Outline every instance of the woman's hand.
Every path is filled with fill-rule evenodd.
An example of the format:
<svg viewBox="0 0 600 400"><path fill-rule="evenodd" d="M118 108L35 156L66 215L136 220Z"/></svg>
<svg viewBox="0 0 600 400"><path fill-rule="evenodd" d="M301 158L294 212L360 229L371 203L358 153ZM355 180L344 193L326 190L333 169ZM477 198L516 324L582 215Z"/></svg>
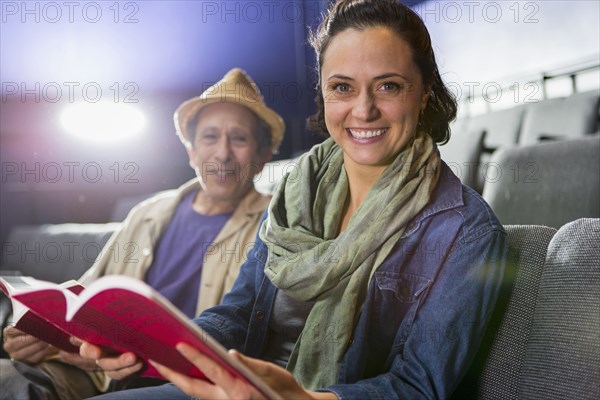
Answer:
<svg viewBox="0 0 600 400"><path fill-rule="evenodd" d="M9 355L12 359L31 364L36 364L42 361L57 351L53 346L21 331L12 326L8 326L4 330L3 334L4 340L3 348Z"/></svg>
<svg viewBox="0 0 600 400"><path fill-rule="evenodd" d="M251 385L240 379L234 377L214 361L188 345L181 343L176 347L179 352L207 376L213 383L183 375L159 364L151 362L163 376L171 381L187 394L193 397L219 399L262 399L266 398ZM288 371L274 364L245 356L232 349L229 353L243 363L283 398L306 399L338 399L333 393L309 393L302 388Z"/></svg>
<svg viewBox="0 0 600 400"><path fill-rule="evenodd" d="M80 348L80 356L87 360L91 360L106 373L106 375L113 379L119 380L139 371L143 368L144 364L135 354L130 352L115 356L109 355L102 351L100 347L91 344L87 342L82 342Z"/></svg>

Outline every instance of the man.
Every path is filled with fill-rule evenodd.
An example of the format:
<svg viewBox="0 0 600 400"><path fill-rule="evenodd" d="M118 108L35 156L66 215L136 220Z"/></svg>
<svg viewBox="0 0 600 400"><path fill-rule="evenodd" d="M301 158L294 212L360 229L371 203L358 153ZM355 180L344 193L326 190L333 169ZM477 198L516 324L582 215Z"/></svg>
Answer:
<svg viewBox="0 0 600 400"><path fill-rule="evenodd" d="M122 274L145 280L191 318L208 308L219 303L224 294L230 290L257 231L260 217L271 198L255 191L253 180L280 145L285 128L282 118L274 111L267 107L257 86L243 70L233 69L199 96L182 103L175 113L174 120L177 132L188 153L190 165L198 176L175 190L162 193L134 207L120 228L112 237L95 263L81 279L85 285L103 275ZM96 367L76 354L59 353L49 345L10 327L4 331L4 348L14 361L0 360L2 383L0 398L86 398L107 389L108 381ZM122 253L112 252L116 248L130 250Z"/></svg>

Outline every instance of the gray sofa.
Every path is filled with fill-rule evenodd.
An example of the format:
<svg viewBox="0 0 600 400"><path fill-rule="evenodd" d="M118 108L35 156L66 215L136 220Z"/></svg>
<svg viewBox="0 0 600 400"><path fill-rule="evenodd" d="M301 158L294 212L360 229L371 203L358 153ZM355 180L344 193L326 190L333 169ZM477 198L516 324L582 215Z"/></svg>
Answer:
<svg viewBox="0 0 600 400"><path fill-rule="evenodd" d="M481 347L472 366L455 394L453 399L499 399L506 400L527 399L560 400L564 399L595 400L600 399L600 246L600 218L573 221L558 229L529 225L506 225L509 241L509 257L503 290Z"/></svg>
<svg viewBox="0 0 600 400"><path fill-rule="evenodd" d="M8 239L3 245L2 262L0 269L3 274L16 274L35 277L39 279L60 283L70 279L78 279L93 263L95 259L100 253L111 235L121 223L89 224L76 224L51 224L35 226L18 226L12 229Z"/></svg>

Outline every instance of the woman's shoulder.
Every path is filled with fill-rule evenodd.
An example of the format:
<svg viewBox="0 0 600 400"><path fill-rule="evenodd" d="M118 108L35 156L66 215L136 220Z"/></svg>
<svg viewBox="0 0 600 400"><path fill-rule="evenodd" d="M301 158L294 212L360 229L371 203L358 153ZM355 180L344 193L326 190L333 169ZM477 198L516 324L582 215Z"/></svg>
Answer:
<svg viewBox="0 0 600 400"><path fill-rule="evenodd" d="M489 205L480 194L473 189L462 184L462 189L464 205L456 211L461 217L468 234L466 239L473 238L490 231L500 231L506 233L503 226Z"/></svg>
<svg viewBox="0 0 600 400"><path fill-rule="evenodd" d="M417 215L410 227L425 226L429 228L442 227L450 236L453 230L461 236L463 240L469 241L487 233L495 231L504 232L504 228L486 201L473 189L462 184L459 179L446 164L442 162L442 168L439 179L428 206Z"/></svg>

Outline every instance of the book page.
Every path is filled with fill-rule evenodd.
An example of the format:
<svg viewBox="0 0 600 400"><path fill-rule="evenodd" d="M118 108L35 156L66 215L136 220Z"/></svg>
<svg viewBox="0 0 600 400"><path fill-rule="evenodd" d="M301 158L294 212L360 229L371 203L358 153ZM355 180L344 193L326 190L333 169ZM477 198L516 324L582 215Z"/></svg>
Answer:
<svg viewBox="0 0 600 400"><path fill-rule="evenodd" d="M39 290L39 286L46 288L51 287L56 287L56 284L36 280L28 277L14 276L3 276L0 280L0 286L5 293L11 297L13 312L13 320L11 325L17 329L67 352L78 352L78 347L72 344L69 340L71 335L48 321L34 313L27 306L11 296L20 293ZM76 290L82 286L73 281L65 284L65 287Z"/></svg>

